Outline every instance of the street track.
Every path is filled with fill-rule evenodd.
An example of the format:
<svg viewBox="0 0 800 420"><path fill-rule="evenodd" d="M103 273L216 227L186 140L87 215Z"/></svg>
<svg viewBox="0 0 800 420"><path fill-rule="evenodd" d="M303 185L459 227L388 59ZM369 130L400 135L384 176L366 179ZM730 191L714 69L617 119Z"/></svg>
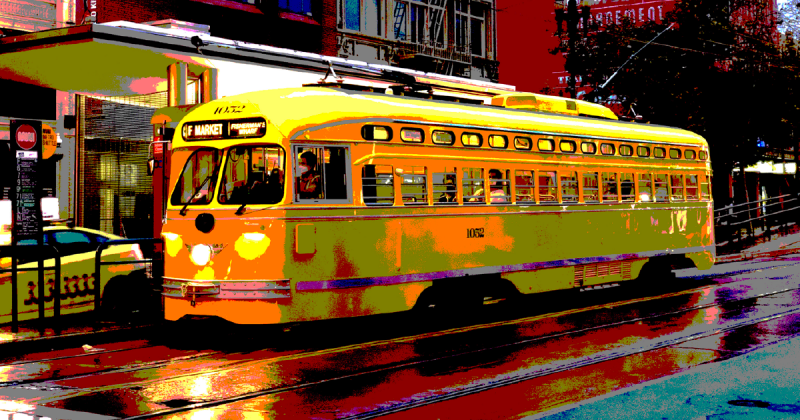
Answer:
<svg viewBox="0 0 800 420"><path fill-rule="evenodd" d="M203 360L211 360L223 352L213 351L74 376L58 377L58 381L154 369L168 369L170 365L180 361L196 362L201 371L186 371L177 376L152 375L155 379L132 382L118 382L95 387L65 388L53 398L32 398L29 402L50 405L72 399L122 388L140 389L157 386L165 381L177 382L203 375L221 376L316 358L334 358L338 355L369 352L371 350L441 338L451 338L466 334L512 326L518 326L595 312L612 310L693 295L713 296L715 290L745 284L751 279L732 279L714 284L650 296L603 303L514 319L458 327L324 349L287 352L277 356L273 350L263 349L254 353L238 354L241 358L212 367L202 364ZM150 411L133 415L128 418L154 418L236 403L273 394L286 393L355 379L361 377L386 375L390 372L426 365L451 363L455 360L555 340L562 340L596 331L665 318L676 315L796 291L799 287L787 287L770 290L747 285L749 292L679 307L673 310L654 313L643 316L629 316L625 313L616 314L622 319L611 322L602 322L582 328L566 329L505 342L481 342L485 345L458 351L435 352L427 356L391 358L363 366L338 366L315 378L301 379L295 377L249 392L238 392L207 399L176 398L172 401L154 401ZM437 395L403 401L396 404L349 414L338 418L371 418L460 397L554 373L651 350L790 315L800 312L800 306L790 309L732 323L722 328L713 328L672 337L643 345L605 351L576 360L527 370L485 383L475 383ZM53 380L26 381L27 386L46 388ZM766 267L756 265L753 269L738 271L736 275L764 272ZM70 356L38 359L38 361L68 360ZM792 262L777 267L773 264L769 269L782 269L797 263ZM145 351L154 347L140 346L126 350ZM38 362L29 360L5 367ZM74 354L76 358L90 356L95 354ZM603 294L615 289L589 293ZM7 382L6 387L20 386ZM123 351L127 349L119 349L105 352Z"/></svg>

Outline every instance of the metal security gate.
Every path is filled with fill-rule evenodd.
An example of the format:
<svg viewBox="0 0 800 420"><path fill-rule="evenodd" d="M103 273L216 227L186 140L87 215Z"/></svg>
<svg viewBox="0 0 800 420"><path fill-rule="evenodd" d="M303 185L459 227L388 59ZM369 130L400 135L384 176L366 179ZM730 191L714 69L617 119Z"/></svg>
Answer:
<svg viewBox="0 0 800 420"><path fill-rule="evenodd" d="M78 113L78 156L77 225L129 237L152 237L153 189L151 179L147 174L147 162L150 143L153 139L153 129L150 121L156 109L167 105L167 92L153 94L116 97L97 97L77 95L76 101Z"/></svg>

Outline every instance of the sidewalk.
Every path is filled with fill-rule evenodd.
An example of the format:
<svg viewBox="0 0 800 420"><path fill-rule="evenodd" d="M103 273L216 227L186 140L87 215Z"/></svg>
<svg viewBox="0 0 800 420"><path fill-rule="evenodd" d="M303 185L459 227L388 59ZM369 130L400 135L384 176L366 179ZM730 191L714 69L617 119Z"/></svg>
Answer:
<svg viewBox="0 0 800 420"><path fill-rule="evenodd" d="M124 337L136 332L137 334L156 325L158 320L148 317L136 320L116 322L98 319L96 314L92 312L63 316L59 322L55 322L52 318L46 318L44 325L37 320L21 322L15 332L10 324L0 325L0 359L17 352L22 351L21 347L30 347L41 346L43 342L58 341L58 347L80 347L85 344L93 345L104 340L112 340L119 336Z"/></svg>
<svg viewBox="0 0 800 420"><path fill-rule="evenodd" d="M724 420L747 419L800 419L800 394L797 387L800 381L800 337L795 337L721 362L709 363L687 371L571 405L563 408L558 412L541 413L534 417L550 420L589 419L683 420L688 419L715 419Z"/></svg>

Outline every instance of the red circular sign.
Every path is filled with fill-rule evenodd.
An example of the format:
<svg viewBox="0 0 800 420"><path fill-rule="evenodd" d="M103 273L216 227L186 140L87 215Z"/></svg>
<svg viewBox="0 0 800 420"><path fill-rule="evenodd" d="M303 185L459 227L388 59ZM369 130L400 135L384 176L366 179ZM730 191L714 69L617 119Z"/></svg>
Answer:
<svg viewBox="0 0 800 420"><path fill-rule="evenodd" d="M28 150L32 149L37 143L37 135L35 130L31 125L23 124L17 128L16 133L16 141L19 146L23 149Z"/></svg>

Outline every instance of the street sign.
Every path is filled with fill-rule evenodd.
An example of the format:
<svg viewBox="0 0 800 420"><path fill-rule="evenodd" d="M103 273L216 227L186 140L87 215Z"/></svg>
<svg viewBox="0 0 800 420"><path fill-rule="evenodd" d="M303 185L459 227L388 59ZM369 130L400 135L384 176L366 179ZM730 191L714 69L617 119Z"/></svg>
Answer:
<svg viewBox="0 0 800 420"><path fill-rule="evenodd" d="M57 139L55 131L49 126L45 124L42 124L42 159L47 159L51 157L55 152L57 148Z"/></svg>
<svg viewBox="0 0 800 420"><path fill-rule="evenodd" d="M37 171L41 157L42 145L41 139L42 125L40 121L24 120L11 120L10 131L13 137L12 146L12 152L15 158L15 164L13 170L15 185L11 195L12 201L14 223L12 229L12 244L23 239L34 239L40 242L42 233L42 219L41 208L39 203L42 195Z"/></svg>
<svg viewBox="0 0 800 420"><path fill-rule="evenodd" d="M15 135L16 143L19 148L26 150L30 150L37 145L38 136L36 131L31 125L27 124L21 124L15 131Z"/></svg>

